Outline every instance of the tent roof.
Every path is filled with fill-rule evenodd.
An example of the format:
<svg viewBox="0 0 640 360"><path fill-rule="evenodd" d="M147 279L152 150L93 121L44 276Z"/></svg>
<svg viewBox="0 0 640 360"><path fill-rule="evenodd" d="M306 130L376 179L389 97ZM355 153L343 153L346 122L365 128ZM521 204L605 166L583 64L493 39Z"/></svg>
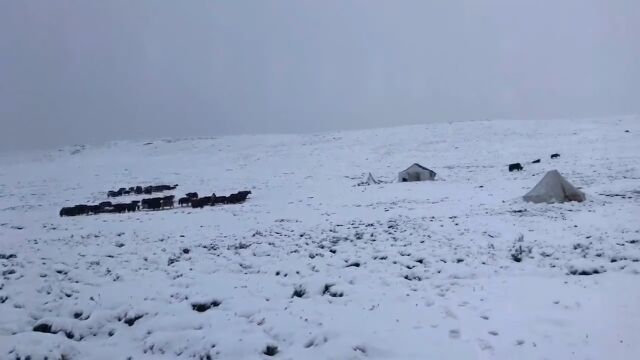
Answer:
<svg viewBox="0 0 640 360"><path fill-rule="evenodd" d="M423 166L417 163L415 163L413 164L403 171L407 171L411 169L413 167L417 167L423 170L429 171L435 173L434 171Z"/></svg>
<svg viewBox="0 0 640 360"><path fill-rule="evenodd" d="M576 188L570 183L556 170L551 170L545 174L545 175L528 193L523 196L524 200L529 202L540 203L544 202L549 203L557 202L574 201L580 202L585 200L585 194Z"/></svg>

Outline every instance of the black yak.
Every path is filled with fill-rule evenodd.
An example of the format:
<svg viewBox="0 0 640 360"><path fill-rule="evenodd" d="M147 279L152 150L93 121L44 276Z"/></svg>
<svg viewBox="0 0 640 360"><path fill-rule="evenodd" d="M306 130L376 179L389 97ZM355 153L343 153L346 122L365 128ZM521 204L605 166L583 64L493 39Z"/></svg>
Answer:
<svg viewBox="0 0 640 360"><path fill-rule="evenodd" d="M195 199L199 197L197 192L190 192L191 193L187 193L185 196L190 199Z"/></svg>
<svg viewBox="0 0 640 360"><path fill-rule="evenodd" d="M554 159L560 157L560 154L556 153L553 154L549 157L552 159Z"/></svg>
<svg viewBox="0 0 640 360"><path fill-rule="evenodd" d="M202 208L205 206L211 205L213 200L211 196L200 197L202 198L193 199L191 200L191 204L192 208Z"/></svg>
<svg viewBox="0 0 640 360"><path fill-rule="evenodd" d="M523 168L521 164L519 163L512 163L514 164L509 164L509 168L508 166L509 172L516 171L516 170L519 171L523 170Z"/></svg>
<svg viewBox="0 0 640 360"><path fill-rule="evenodd" d="M161 204L162 208L169 207L169 208L173 208L174 206L174 195L169 195L171 196L166 196L162 198Z"/></svg>
<svg viewBox="0 0 640 360"><path fill-rule="evenodd" d="M534 164L542 162L541 161L541 159L537 159L531 162Z"/></svg>

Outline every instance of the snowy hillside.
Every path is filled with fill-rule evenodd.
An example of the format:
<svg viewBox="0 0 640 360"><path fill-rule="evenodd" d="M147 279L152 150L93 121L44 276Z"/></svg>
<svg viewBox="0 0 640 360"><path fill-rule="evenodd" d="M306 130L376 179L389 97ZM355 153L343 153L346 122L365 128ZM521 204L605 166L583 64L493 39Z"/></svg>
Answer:
<svg viewBox="0 0 640 360"><path fill-rule="evenodd" d="M97 147L72 147L45 153L14 154L0 158L0 359L203 359L638 359L640 348L640 118L575 121L483 121L307 135L248 136L144 142L117 142ZM106 200L106 191L124 186L177 183L176 197L190 191L222 194L248 189L253 192L245 204L60 218L60 207ZM524 203L520 198L553 168L586 193L587 202L548 205ZM397 172L416 162L437 171L437 182L395 183ZM387 184L356 186L369 172ZM521 161L524 171L509 173L506 164ZM548 159L555 152L561 153L560 159Z"/></svg>

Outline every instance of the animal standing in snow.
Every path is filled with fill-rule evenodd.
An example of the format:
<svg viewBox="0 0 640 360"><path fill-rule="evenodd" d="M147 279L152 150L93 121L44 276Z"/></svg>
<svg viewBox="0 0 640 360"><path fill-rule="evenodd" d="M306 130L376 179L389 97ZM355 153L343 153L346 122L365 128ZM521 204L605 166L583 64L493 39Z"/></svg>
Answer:
<svg viewBox="0 0 640 360"><path fill-rule="evenodd" d="M191 192L184 195L186 196L186 197L190 199L195 199L199 197L197 192Z"/></svg>
<svg viewBox="0 0 640 360"><path fill-rule="evenodd" d="M514 164L509 164L508 170L509 168L509 172L516 171L520 171L524 169L520 163L512 163Z"/></svg>
<svg viewBox="0 0 640 360"><path fill-rule="evenodd" d="M542 162L541 161L541 159L537 159L531 162L534 164Z"/></svg>
<svg viewBox="0 0 640 360"><path fill-rule="evenodd" d="M561 156L559 155L561 154L555 153L550 156L551 159L555 159Z"/></svg>

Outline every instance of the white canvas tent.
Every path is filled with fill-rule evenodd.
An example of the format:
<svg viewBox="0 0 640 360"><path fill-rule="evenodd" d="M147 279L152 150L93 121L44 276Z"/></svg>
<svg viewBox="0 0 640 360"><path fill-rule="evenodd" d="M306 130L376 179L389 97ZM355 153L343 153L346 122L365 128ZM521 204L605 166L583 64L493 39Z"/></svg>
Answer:
<svg viewBox="0 0 640 360"><path fill-rule="evenodd" d="M528 202L539 203L560 203L568 201L574 201L581 202L585 200L585 194L576 188L570 183L556 170L551 170L545 174L545 175L532 190L523 196L523 199Z"/></svg>
<svg viewBox="0 0 640 360"><path fill-rule="evenodd" d="M437 173L419 164L415 163L403 171L400 172L398 176L398 181L402 182L421 181L434 180Z"/></svg>

